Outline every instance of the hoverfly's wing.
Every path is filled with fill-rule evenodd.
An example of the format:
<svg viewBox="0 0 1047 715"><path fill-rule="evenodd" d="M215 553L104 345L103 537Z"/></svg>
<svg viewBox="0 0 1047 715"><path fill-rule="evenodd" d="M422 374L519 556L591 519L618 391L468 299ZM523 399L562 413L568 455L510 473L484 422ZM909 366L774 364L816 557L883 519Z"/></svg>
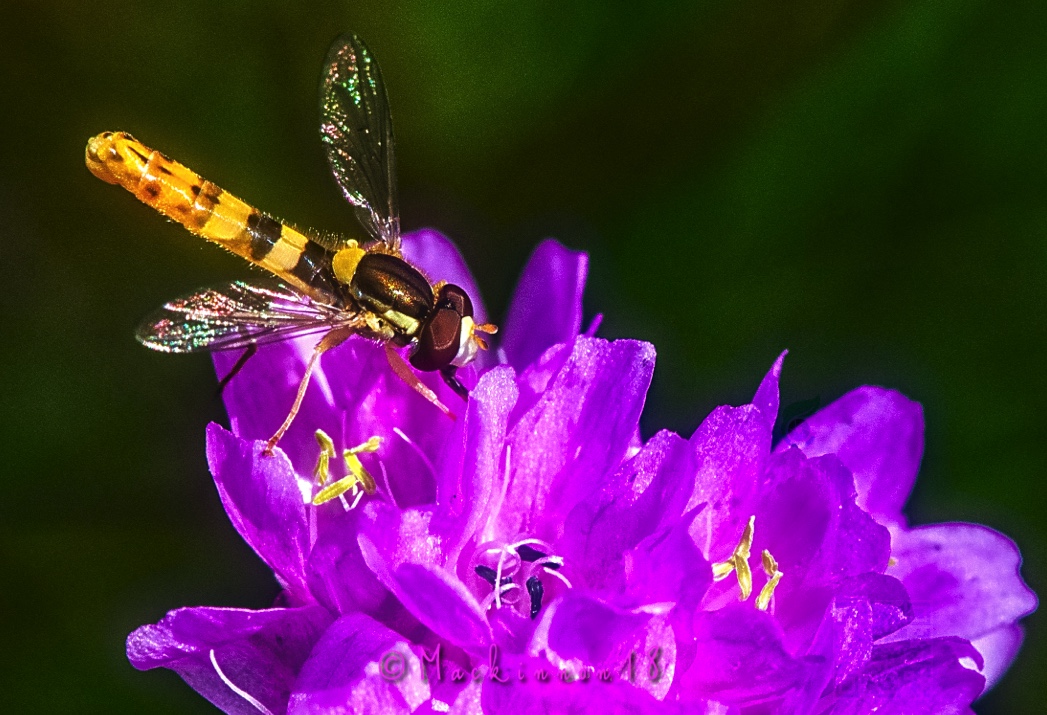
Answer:
<svg viewBox="0 0 1047 715"><path fill-rule="evenodd" d="M358 219L374 238L381 240L392 250L399 252L400 236L392 125L386 92L378 65L362 41L354 35L348 34L338 38L329 50L324 67L320 93L321 133L328 160L335 178L347 200L353 205Z"/></svg>
<svg viewBox="0 0 1047 715"><path fill-rule="evenodd" d="M286 340L306 335L324 333L334 328L357 327L364 323L357 313L316 301L301 293L281 284L271 287L254 285L238 281L220 287L208 289L171 301L146 319L137 329L136 338L145 346L159 351L178 353L229 350Z"/></svg>

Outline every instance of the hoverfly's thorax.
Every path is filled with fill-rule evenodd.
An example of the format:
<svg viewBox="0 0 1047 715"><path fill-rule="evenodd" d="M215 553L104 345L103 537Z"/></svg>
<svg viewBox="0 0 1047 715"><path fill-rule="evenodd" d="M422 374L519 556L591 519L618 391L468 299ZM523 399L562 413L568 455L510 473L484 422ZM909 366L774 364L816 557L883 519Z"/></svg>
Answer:
<svg viewBox="0 0 1047 715"><path fill-rule="evenodd" d="M401 259L391 255L380 253L365 253L359 260L353 272L349 286L351 295L361 306L385 319L405 335L413 336L434 305L431 285L417 270Z"/></svg>

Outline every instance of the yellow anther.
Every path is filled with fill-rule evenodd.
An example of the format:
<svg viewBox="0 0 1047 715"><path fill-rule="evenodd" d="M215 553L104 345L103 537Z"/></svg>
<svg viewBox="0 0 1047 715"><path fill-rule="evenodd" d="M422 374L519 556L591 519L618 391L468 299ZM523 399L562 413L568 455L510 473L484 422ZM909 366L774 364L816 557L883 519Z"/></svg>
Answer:
<svg viewBox="0 0 1047 715"><path fill-rule="evenodd" d="M314 477L319 485L322 486L327 482L330 477L330 461L335 455L335 448L332 440L322 429L316 429L315 436L317 442L320 447L320 452L317 464L314 470Z"/></svg>
<svg viewBox="0 0 1047 715"><path fill-rule="evenodd" d="M318 492L313 498L312 502L314 506L319 506L327 502L337 498L350 491L357 492L359 483L360 483L356 475L351 474L343 478L329 484Z"/></svg>
<svg viewBox="0 0 1047 715"><path fill-rule="evenodd" d="M343 456L347 467L350 473L346 478L355 478L361 485L367 494L374 494L376 490L376 483L374 479L362 463L355 453L346 450Z"/></svg>
<svg viewBox="0 0 1047 715"><path fill-rule="evenodd" d="M751 549L754 533L755 516L751 516L733 553L726 561L714 563L712 567L714 581L720 581L736 571L740 590L740 601L746 601L752 592L752 574L748 563L751 553Z"/></svg>
<svg viewBox="0 0 1047 715"><path fill-rule="evenodd" d="M778 564L768 550L762 551L762 562L763 568L768 577L768 581L761 590L755 602L756 608L765 612L769 606L771 598L783 574L778 568Z"/></svg>
<svg viewBox="0 0 1047 715"><path fill-rule="evenodd" d="M315 473L318 484L322 487L313 497L312 503L317 506L337 498L352 490L354 494L359 486L369 495L374 494L376 490L376 482L359 459L358 454L375 452L379 449L381 441L379 437L375 436L358 446L344 450L343 456L349 475L328 484L330 477L330 461L335 455L333 442L328 435L321 430L316 430L316 438L321 450Z"/></svg>
<svg viewBox="0 0 1047 715"><path fill-rule="evenodd" d="M346 453L354 454L365 453L370 453L377 452L380 447L381 442L381 438L377 436L373 436L365 442L355 447L345 450Z"/></svg>
<svg viewBox="0 0 1047 715"><path fill-rule="evenodd" d="M896 566L898 563L897 559L895 559L892 555L890 558L889 556L888 566L891 567Z"/></svg>

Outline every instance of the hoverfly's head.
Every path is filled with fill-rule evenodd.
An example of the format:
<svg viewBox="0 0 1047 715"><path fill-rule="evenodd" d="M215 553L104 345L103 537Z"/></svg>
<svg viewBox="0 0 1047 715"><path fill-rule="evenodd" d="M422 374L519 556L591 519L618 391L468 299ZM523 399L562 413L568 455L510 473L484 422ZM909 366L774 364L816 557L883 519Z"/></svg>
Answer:
<svg viewBox="0 0 1047 715"><path fill-rule="evenodd" d="M497 330L495 326L487 324L475 324L473 317L473 308L470 298L459 286L445 283L438 291L433 309L426 317L419 328L416 349L410 357L410 363L417 369L423 371L439 371L451 366L460 367L474 360L480 349L487 349L487 343L478 333L492 334Z"/></svg>

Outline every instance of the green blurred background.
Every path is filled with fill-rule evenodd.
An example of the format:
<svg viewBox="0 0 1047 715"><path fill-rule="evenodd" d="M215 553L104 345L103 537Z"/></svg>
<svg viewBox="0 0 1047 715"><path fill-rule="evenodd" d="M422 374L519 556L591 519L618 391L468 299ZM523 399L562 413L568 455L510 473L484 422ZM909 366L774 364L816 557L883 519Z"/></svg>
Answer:
<svg viewBox="0 0 1047 715"><path fill-rule="evenodd" d="M131 333L142 314L186 290L250 274L239 259L207 245L86 172L82 157L86 138L102 130L126 130L269 212L303 225L358 232L328 172L318 137L315 93L322 59L331 39L347 28L362 34L383 66L395 117L404 227L438 226L460 244L496 317L504 311L516 276L537 240L550 235L593 256L586 310L606 314L602 335L640 337L656 343L660 358L643 425L648 434L663 425L688 434L715 404L745 402L780 349L790 348L782 383L783 406L817 397L824 404L862 382L895 387L925 405L927 452L909 515L915 523L964 520L990 524L1020 542L1029 584L1044 592L1047 355L1047 4L988 0L667 2L646 10L634 2L276 2L4 2L0 6L0 257L3 477L0 505L1 698L6 712L209 712L211 707L170 672L136 673L124 659L125 634L183 604L266 607L277 590L269 573L235 534L220 507L204 462L203 426L223 417L206 357L167 357L137 347ZM1027 642L1015 668L976 708L980 714L1042 712L1047 643L1044 617L1027 619Z"/></svg>

